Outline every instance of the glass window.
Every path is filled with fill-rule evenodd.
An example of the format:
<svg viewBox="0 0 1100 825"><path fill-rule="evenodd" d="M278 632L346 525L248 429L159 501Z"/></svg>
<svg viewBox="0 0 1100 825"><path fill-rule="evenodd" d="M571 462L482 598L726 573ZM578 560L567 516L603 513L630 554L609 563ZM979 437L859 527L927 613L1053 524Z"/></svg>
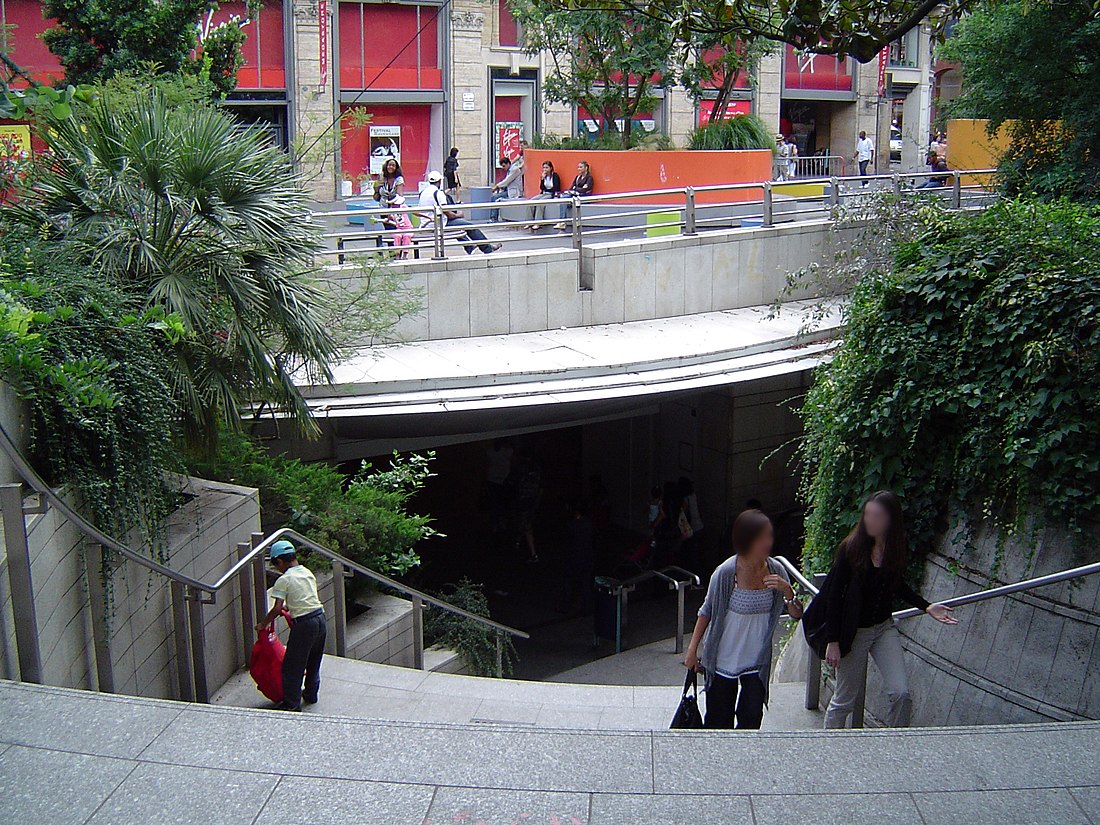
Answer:
<svg viewBox="0 0 1100 825"><path fill-rule="evenodd" d="M41 0L0 0L0 22L3 26L1 45L10 58L37 81L50 85L64 76L64 71L57 57L53 55L38 36L53 25L54 21L43 19ZM23 87L27 83L20 77L15 84Z"/></svg>
<svg viewBox="0 0 1100 825"><path fill-rule="evenodd" d="M507 0L498 0L498 45L502 47L520 47L522 39L522 32L519 22L513 17Z"/></svg>
<svg viewBox="0 0 1100 825"><path fill-rule="evenodd" d="M389 3L356 2L340 2L339 15L340 82L343 89L443 89L439 56L439 16L442 6Z"/></svg>
<svg viewBox="0 0 1100 825"><path fill-rule="evenodd" d="M249 21L243 28L246 38L242 48L243 65L238 72L238 87L244 90L267 89L285 89L285 65L282 0L265 0L256 17ZM210 19L210 25L216 25L237 16L244 20L248 17L247 4L239 0L230 0L221 3ZM205 27L208 21L204 18L201 24Z"/></svg>

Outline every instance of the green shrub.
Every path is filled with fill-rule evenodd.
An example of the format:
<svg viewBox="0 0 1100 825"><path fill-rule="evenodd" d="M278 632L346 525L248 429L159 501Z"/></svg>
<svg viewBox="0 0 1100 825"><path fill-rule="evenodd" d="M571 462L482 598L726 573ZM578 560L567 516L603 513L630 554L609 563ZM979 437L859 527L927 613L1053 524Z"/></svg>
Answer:
<svg viewBox="0 0 1100 825"><path fill-rule="evenodd" d="M180 470L178 410L174 402L168 360L173 343L183 334L180 319L123 291L97 271L72 262L73 256L64 244L46 244L34 235L6 225L0 233L0 376L26 404L29 415L31 463L54 485L71 484L89 518L102 530L123 540L135 528L143 539L154 542L175 498L165 481L165 473Z"/></svg>
<svg viewBox="0 0 1100 825"><path fill-rule="evenodd" d="M695 150L716 150L775 149L775 136L761 118L751 114L744 114L721 120L713 121L692 131L687 148Z"/></svg>
<svg viewBox="0 0 1100 825"><path fill-rule="evenodd" d="M425 613L425 644L438 645L457 651L475 676L497 676L496 634L494 630L447 611L434 608ZM483 591L483 586L464 577L457 585L446 587L439 597L455 606L480 616L490 617L489 605ZM512 640L509 636L502 639L501 661L502 677L509 677L513 672L516 654Z"/></svg>
<svg viewBox="0 0 1100 825"><path fill-rule="evenodd" d="M375 470L365 461L358 473L350 477L324 463L305 463L297 459L269 455L252 440L240 434L227 433L220 439L218 451L213 459L196 458L190 468L196 475L260 489L262 529L268 532L287 526L367 567L389 576L401 576L420 563L415 548L419 541L439 534L430 526L431 518L407 512L410 500L432 474L428 466L433 454L393 457L389 469Z"/></svg>
<svg viewBox="0 0 1100 825"><path fill-rule="evenodd" d="M862 499L878 488L893 489L904 498L913 550L922 554L951 527L946 517L954 511L974 515L954 538L968 543L970 524L981 520L997 529L1003 540L1053 524L1084 535L1085 524L1100 511L1100 212L1080 205L1008 200L980 214L942 216L929 231L899 246L892 271L856 284L851 297L844 340L831 363L819 370L803 409L806 431L801 450L806 467L804 491L809 507L805 566L813 571L827 567L836 545L857 517Z"/></svg>

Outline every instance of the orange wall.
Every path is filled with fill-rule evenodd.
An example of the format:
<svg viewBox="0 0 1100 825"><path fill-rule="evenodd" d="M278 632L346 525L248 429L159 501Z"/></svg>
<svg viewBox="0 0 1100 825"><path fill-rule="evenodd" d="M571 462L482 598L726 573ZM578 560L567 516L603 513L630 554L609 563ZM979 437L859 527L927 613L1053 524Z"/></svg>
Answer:
<svg viewBox="0 0 1100 825"><path fill-rule="evenodd" d="M772 152L768 150L716 151L612 151L544 150L528 149L525 153L524 185L527 198L538 194L542 161L550 160L561 178L563 189L568 189L575 175L578 161L585 160L590 164L595 183L594 194L604 194L666 188L766 181L772 178ZM728 202L732 200L760 200L761 190L747 190L743 192L700 193L695 197L698 203ZM683 203L683 196L671 196L631 199L630 203Z"/></svg>
<svg viewBox="0 0 1100 825"><path fill-rule="evenodd" d="M1001 157L1009 143L1008 125L1002 126L991 138L987 132L988 121L981 119L951 119L947 125L947 158L951 169L984 169L997 167Z"/></svg>

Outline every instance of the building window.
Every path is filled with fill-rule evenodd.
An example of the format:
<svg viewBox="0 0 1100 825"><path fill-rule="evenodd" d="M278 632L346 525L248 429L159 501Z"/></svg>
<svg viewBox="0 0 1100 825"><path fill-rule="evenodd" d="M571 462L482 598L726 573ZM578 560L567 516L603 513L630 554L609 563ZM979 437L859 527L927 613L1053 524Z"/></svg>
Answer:
<svg viewBox="0 0 1100 825"><path fill-rule="evenodd" d="M507 0L498 0L498 46L503 47L520 47L522 43L522 30L518 21L513 17Z"/></svg>
<svg viewBox="0 0 1100 825"><path fill-rule="evenodd" d="M631 129L632 135L665 134L664 102L663 99L652 112L636 112L631 119ZM597 140L607 129L606 119L601 115L588 112L584 107L578 106L576 110L576 134L580 137L585 137L593 141ZM622 118L618 118L616 124L618 132L622 132L625 125Z"/></svg>
<svg viewBox="0 0 1100 825"><path fill-rule="evenodd" d="M797 92L835 95L840 94L852 94L854 89L850 58L840 59L833 55L797 52L793 46L788 45L786 49L784 72L784 91L789 92Z"/></svg>
<svg viewBox="0 0 1100 825"><path fill-rule="evenodd" d="M340 82L343 89L419 89L442 90L443 74L439 59L440 6L365 2L340 2L339 15Z"/></svg>
<svg viewBox="0 0 1100 825"><path fill-rule="evenodd" d="M909 68L915 68L918 64L918 29L912 29L901 38L889 44L888 62L890 66Z"/></svg>
<svg viewBox="0 0 1100 825"><path fill-rule="evenodd" d="M244 63L238 73L238 88L244 90L276 89L283 90L286 86L282 0L265 0L257 15L246 23L243 28L246 38L241 50ZM201 23L204 27L218 25L236 16L243 20L248 18L247 4L238 0L221 1L219 9Z"/></svg>
<svg viewBox="0 0 1100 825"><path fill-rule="evenodd" d="M371 104L363 105L370 116L369 123L354 125L345 120L343 138L341 142L341 167L346 178L353 181L353 192L369 197L372 192L372 181L378 178L383 163L390 157L396 158L402 168L407 198L416 199L418 183L423 180L428 170L433 133L438 134L443 108L441 104Z"/></svg>
<svg viewBox="0 0 1100 825"><path fill-rule="evenodd" d="M19 66L38 82L52 85L64 77L64 71L59 60L39 37L42 32L54 25L55 21L43 19L41 0L0 0L0 20L3 51ZM14 82L18 87L27 85L25 79L19 78Z"/></svg>

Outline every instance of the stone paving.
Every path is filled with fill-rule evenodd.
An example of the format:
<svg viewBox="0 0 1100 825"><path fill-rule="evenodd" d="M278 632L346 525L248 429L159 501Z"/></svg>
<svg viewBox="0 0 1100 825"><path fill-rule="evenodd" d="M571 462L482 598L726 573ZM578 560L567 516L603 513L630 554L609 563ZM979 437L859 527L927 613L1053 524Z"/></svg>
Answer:
<svg viewBox="0 0 1100 825"><path fill-rule="evenodd" d="M373 823L415 825L451 823L581 825L652 823L931 823L1100 823L1100 723L1086 722L1006 727L785 733L568 731L504 725L411 724L190 705L0 682L5 722L0 733L0 823L90 823Z"/></svg>

